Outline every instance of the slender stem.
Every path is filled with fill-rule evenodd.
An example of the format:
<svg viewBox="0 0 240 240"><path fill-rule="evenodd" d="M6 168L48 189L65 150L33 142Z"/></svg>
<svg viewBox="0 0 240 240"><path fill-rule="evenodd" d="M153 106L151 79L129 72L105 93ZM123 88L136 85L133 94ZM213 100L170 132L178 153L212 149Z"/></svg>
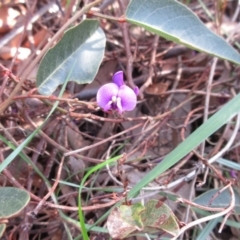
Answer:
<svg viewBox="0 0 240 240"><path fill-rule="evenodd" d="M152 85L152 80L154 73L154 71L156 60L157 49L159 40L159 36L157 35L156 35L153 41L152 48L151 58L150 62L149 71L148 77L146 81L142 86L140 89L140 94L142 95L144 91L148 86Z"/></svg>
<svg viewBox="0 0 240 240"><path fill-rule="evenodd" d="M98 12L90 10L91 11L88 11L87 15L101 18L109 20L116 21L121 23L126 22L126 21L125 17L114 17L102 14Z"/></svg>
<svg viewBox="0 0 240 240"><path fill-rule="evenodd" d="M130 47L131 45L128 29L127 22L123 22L122 27L122 31L125 48L126 56L127 60L126 69L127 79L129 84L133 89L135 86L135 85L132 78L133 60L134 60L131 51ZM125 8L123 1L124 0L118 0L122 14L123 12L124 14Z"/></svg>

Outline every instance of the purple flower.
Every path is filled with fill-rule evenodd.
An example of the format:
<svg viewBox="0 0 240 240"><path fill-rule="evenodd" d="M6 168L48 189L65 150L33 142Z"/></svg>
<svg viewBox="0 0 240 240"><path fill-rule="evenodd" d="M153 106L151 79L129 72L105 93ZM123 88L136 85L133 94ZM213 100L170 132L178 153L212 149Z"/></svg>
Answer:
<svg viewBox="0 0 240 240"><path fill-rule="evenodd" d="M137 96L139 91L137 87L136 86L133 90L124 83L123 76L123 71L119 71L114 74L114 75L112 79L114 83L108 83L104 85L98 90L97 95L97 102L100 107L105 111L113 110L117 110L120 113L133 110L136 106L137 102Z"/></svg>
<svg viewBox="0 0 240 240"><path fill-rule="evenodd" d="M230 170L230 173L231 177L237 179L237 176L235 171L234 170Z"/></svg>

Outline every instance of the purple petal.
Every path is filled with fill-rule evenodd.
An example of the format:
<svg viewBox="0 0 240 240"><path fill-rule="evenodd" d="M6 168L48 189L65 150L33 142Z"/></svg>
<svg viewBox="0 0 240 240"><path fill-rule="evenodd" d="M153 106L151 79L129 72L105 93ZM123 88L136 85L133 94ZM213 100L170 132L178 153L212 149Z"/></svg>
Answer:
<svg viewBox="0 0 240 240"><path fill-rule="evenodd" d="M135 92L129 87L125 85L119 89L118 96L119 97L121 98L122 111L129 111L133 110L136 106L137 102L137 98Z"/></svg>
<svg viewBox="0 0 240 240"><path fill-rule="evenodd" d="M233 170L230 171L231 177L237 179L237 176L235 171Z"/></svg>
<svg viewBox="0 0 240 240"><path fill-rule="evenodd" d="M104 111L106 112L110 110L112 106L112 102L110 100L103 108Z"/></svg>
<svg viewBox="0 0 240 240"><path fill-rule="evenodd" d="M133 90L135 93L137 97L139 94L139 89L136 85Z"/></svg>
<svg viewBox="0 0 240 240"><path fill-rule="evenodd" d="M112 79L115 84L117 84L118 87L120 87L124 85L125 85L123 77L123 71L119 71L117 72L113 75Z"/></svg>
<svg viewBox="0 0 240 240"><path fill-rule="evenodd" d="M108 108L108 105L111 100L112 102L112 97L115 96L117 96L119 88L118 87L115 83L109 83L104 85L98 90L96 98L97 100L98 105L105 110L105 107ZM110 109L109 107L108 111ZM111 105L110 106L111 108Z"/></svg>

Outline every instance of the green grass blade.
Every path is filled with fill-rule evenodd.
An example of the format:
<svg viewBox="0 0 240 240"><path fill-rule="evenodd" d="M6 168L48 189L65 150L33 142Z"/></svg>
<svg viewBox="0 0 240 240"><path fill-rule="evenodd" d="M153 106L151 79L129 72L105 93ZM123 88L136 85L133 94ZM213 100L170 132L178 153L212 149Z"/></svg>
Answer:
<svg viewBox="0 0 240 240"><path fill-rule="evenodd" d="M219 220L221 217L217 218L216 218L208 222L208 224L202 229L200 234L198 236L196 240L208 239L208 237L212 231L219 221Z"/></svg>
<svg viewBox="0 0 240 240"><path fill-rule="evenodd" d="M29 157L22 152L20 152L19 155L24 161L31 165L31 166L34 170L42 179L49 187L50 185L50 184L46 177L45 177L37 167L29 158ZM1 135L0 136L0 140L2 141L9 147L15 151L17 147L16 146L15 147L13 143L9 141Z"/></svg>
<svg viewBox="0 0 240 240"><path fill-rule="evenodd" d="M121 156L122 155L106 160L106 161L99 164L91 168L84 176L82 180L79 188L78 201L78 212L80 224L81 232L82 230L83 239L85 240L89 240L89 238L87 232L86 225L84 221L84 218L82 210L81 199L81 192L84 184L87 179L91 174L100 169L104 167L108 164L112 163L118 160Z"/></svg>
<svg viewBox="0 0 240 240"><path fill-rule="evenodd" d="M221 164L230 168L230 169L234 169L240 171L240 164L229 160L223 158L219 158L219 159L215 161Z"/></svg>

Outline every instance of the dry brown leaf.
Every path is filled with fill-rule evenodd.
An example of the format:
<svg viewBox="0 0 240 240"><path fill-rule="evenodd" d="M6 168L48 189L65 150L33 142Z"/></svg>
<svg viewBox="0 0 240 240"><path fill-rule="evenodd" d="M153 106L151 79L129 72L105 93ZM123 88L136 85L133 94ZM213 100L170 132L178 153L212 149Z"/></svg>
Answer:
<svg viewBox="0 0 240 240"><path fill-rule="evenodd" d="M64 184L61 184L59 185L62 193L62 195L67 195L66 199L67 204L69 204L71 206L77 206L77 203L75 197L74 198L72 194L71 194L74 190L73 188ZM65 169L63 169L61 175L61 180L66 180L68 176L68 174Z"/></svg>
<svg viewBox="0 0 240 240"><path fill-rule="evenodd" d="M48 29L43 28L39 30L33 35L33 39L32 43L36 48L40 45L38 44L42 44L44 39L50 38L51 36L51 34L50 34ZM29 39L22 45L26 48L30 48L31 46L30 41L29 43Z"/></svg>
<svg viewBox="0 0 240 240"><path fill-rule="evenodd" d="M15 56L16 52L18 52L17 59L22 60L26 59L31 53L31 50L28 48L26 48L19 46L19 44L22 40L23 37L21 32L20 34L16 35L9 43L0 49L0 58L7 60L11 59Z"/></svg>
<svg viewBox="0 0 240 240"><path fill-rule="evenodd" d="M62 240L63 238L63 229L59 228L53 235L54 236L50 239L53 240Z"/></svg>
<svg viewBox="0 0 240 240"><path fill-rule="evenodd" d="M17 17L20 16L20 12L11 7L7 6L4 6L0 7L0 33L5 33L12 29L15 25L17 21Z"/></svg>
<svg viewBox="0 0 240 240"><path fill-rule="evenodd" d="M83 139L82 135L81 134L78 129L78 128L73 122L69 122L67 127L66 128L68 139L69 144L73 150L79 149L89 145L90 144L89 141ZM84 155L84 152L82 152L82 155Z"/></svg>
<svg viewBox="0 0 240 240"><path fill-rule="evenodd" d="M82 177L84 171L82 170L84 170L86 166L84 162L80 159L76 159L74 156L70 156L67 162L68 165L70 169L71 173L77 176L81 175L80 176Z"/></svg>
<svg viewBox="0 0 240 240"><path fill-rule="evenodd" d="M23 60L27 58L31 53L31 51L30 49L21 47L17 48L17 46L12 47L4 46L6 47L2 47L0 51L0 58L4 59L2 60L7 60L11 59L15 56L16 52L18 52L17 59L19 60Z"/></svg>
<svg viewBox="0 0 240 240"><path fill-rule="evenodd" d="M145 93L151 95L160 95L166 92L167 91L170 84L169 82L160 82L158 83L154 83L147 88L145 89Z"/></svg>

